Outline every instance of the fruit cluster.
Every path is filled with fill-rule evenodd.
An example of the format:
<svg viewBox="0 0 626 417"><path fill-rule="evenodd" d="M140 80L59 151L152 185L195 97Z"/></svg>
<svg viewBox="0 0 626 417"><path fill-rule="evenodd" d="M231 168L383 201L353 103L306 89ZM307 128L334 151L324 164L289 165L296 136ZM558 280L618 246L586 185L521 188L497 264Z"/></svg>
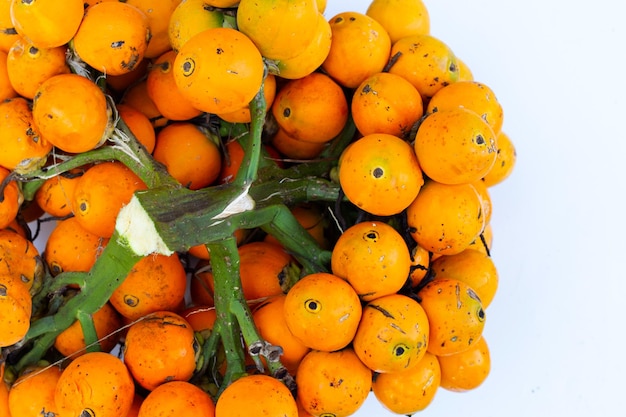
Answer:
<svg viewBox="0 0 626 417"><path fill-rule="evenodd" d="M1 0L0 13L0 416L122 417L129 416L349 416L357 411L371 392L392 413L405 415L426 409L440 388L464 392L478 387L490 372L489 350L483 332L487 309L497 290L498 274L490 252L492 239L490 187L505 181L515 167L515 146L503 130L503 110L490 86L475 80L468 66L441 40L431 34L428 12L422 0L372 0L366 12L345 12L325 17L326 0L162 0L91 1ZM46 240L36 239L39 225L55 222Z"/></svg>

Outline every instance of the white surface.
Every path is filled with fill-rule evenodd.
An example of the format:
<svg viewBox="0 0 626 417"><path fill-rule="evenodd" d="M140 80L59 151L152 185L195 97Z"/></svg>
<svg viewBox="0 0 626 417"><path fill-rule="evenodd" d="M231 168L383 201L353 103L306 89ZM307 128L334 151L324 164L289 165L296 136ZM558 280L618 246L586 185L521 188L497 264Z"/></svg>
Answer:
<svg viewBox="0 0 626 417"><path fill-rule="evenodd" d="M492 373L479 389L462 394L439 391L433 403L419 415L435 417L459 414L464 417L571 416L624 416L622 400L626 365L622 355L624 351L623 266L626 232L622 195L626 149L624 133L626 85L623 80L626 33L622 3L610 0L590 2L557 0L513 2L493 0L425 0L431 16L431 33L446 42L472 69L476 79L492 87L505 109L504 129L516 144L519 159L514 174L504 183L492 188L494 241L493 256L500 273L500 290L489 308L485 336L491 349ZM340 11L365 11L369 0L329 0L328 18ZM392 417L372 397L354 416Z"/></svg>
<svg viewBox="0 0 626 417"><path fill-rule="evenodd" d="M418 414L431 417L457 415L466 417L517 416L623 416L624 360L623 262L626 231L623 206L625 139L623 133L626 88L623 79L626 32L623 3L607 0L592 2L558 0L511 2L495 0L426 0L431 19L431 33L447 43L471 68L476 79L492 87L505 109L504 129L517 145L518 163L512 178L492 189L494 243L493 256L500 273L500 289L488 311L485 335L491 349L492 373L480 388L463 394L439 391L429 408ZM365 11L369 0L329 1L327 17L344 10ZM371 398L354 416L392 416Z"/></svg>

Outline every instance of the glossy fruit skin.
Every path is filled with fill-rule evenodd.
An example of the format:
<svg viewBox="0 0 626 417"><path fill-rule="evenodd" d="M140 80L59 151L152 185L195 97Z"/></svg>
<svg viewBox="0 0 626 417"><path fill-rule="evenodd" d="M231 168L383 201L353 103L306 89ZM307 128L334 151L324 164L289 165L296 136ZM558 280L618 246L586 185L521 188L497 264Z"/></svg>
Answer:
<svg viewBox="0 0 626 417"><path fill-rule="evenodd" d="M438 356L444 356L459 353L470 348L481 338L486 316L481 302L474 290L462 281L441 278L430 282L417 293L421 300L420 303L428 317L430 327L428 351Z"/></svg>
<svg viewBox="0 0 626 417"><path fill-rule="evenodd" d="M124 361L135 381L144 388L151 391L160 385L169 381L186 381L190 379L195 369L195 343L193 327L176 313L165 311L148 314L141 320L133 324L128 330L124 350Z"/></svg>
<svg viewBox="0 0 626 417"><path fill-rule="evenodd" d="M145 58L156 58L167 51L171 49L168 33L170 18L175 9L182 0L163 0L156 2L149 0L126 0L126 3L139 9L146 15L149 29L149 40L144 54Z"/></svg>
<svg viewBox="0 0 626 417"><path fill-rule="evenodd" d="M54 399L56 386L62 372L58 366L34 366L25 370L13 384L9 392L8 402L10 413L7 417L12 416L34 417L51 414L58 415Z"/></svg>
<svg viewBox="0 0 626 417"><path fill-rule="evenodd" d="M295 139L307 142L326 143L339 134L347 121L349 109L347 100L340 86L327 75L315 72L299 79L289 81L278 91L272 106L271 111L276 121L282 129ZM325 120L324 124L320 125L319 120Z"/></svg>
<svg viewBox="0 0 626 417"><path fill-rule="evenodd" d="M248 104L255 96L261 87L264 73L264 66L261 54L254 44L244 33L228 28L215 28L203 31L191 37L179 51L175 60L173 69L175 81L181 93L193 106L202 111L216 114L225 113L237 110Z"/></svg>
<svg viewBox="0 0 626 417"><path fill-rule="evenodd" d="M458 254L445 256L441 256L432 263L431 267L435 278L440 277L456 279L464 282L470 286L478 295L485 309L490 305L497 291L499 279L497 269L492 258L485 253L469 248Z"/></svg>
<svg viewBox="0 0 626 417"><path fill-rule="evenodd" d="M146 189L146 184L126 166L119 162L101 162L91 167L81 176L74 191L72 202L73 212L80 225L92 233L105 238L110 238L114 231L116 219L120 209L130 201L135 191Z"/></svg>
<svg viewBox="0 0 626 417"><path fill-rule="evenodd" d="M94 325L99 343L99 350L103 352L110 352L120 340L122 334L117 332L122 326L122 319L118 312L108 303L106 303L92 315ZM62 355L73 359L86 353L84 335L80 322L76 321L73 324L58 335L55 341L54 346Z"/></svg>
<svg viewBox="0 0 626 417"><path fill-rule="evenodd" d="M296 55L290 58L287 58L276 61L276 65L278 69L278 74L281 78L288 79L297 79L302 78L312 73L320 67L329 54L332 42L332 31L329 23L321 13L317 15L316 29L315 35L305 47Z"/></svg>
<svg viewBox="0 0 626 417"><path fill-rule="evenodd" d="M222 27L224 23L224 16L222 11L218 10L209 10L204 6L208 3L204 0L184 0L178 4L170 16L168 28L168 36L170 45L173 51L178 52L185 43L194 35L204 30L212 28Z"/></svg>
<svg viewBox="0 0 626 417"><path fill-rule="evenodd" d="M218 146L203 129L189 122L179 122L170 124L159 131L156 137L156 143L153 155L155 159L165 165L169 173L184 186L193 190L203 188L211 184L217 179L221 169L221 154Z"/></svg>
<svg viewBox="0 0 626 417"><path fill-rule="evenodd" d="M76 74L71 73L56 75L49 78L39 86L35 94L32 111L35 124L44 140L64 151L71 153L79 153L91 150L103 143L110 128L109 112L107 108L107 99L98 86L86 78Z"/></svg>
<svg viewBox="0 0 626 417"><path fill-rule="evenodd" d="M419 35L410 35L399 39L393 43L390 53L391 57L401 54L388 71L399 75L406 79L417 88L421 96L426 99L431 97L440 89L458 80L458 67L455 54L446 43L428 33Z"/></svg>
<svg viewBox="0 0 626 417"><path fill-rule="evenodd" d="M280 294L269 298L256 306L253 311L253 318L262 338L266 341L276 346L280 346L283 352L280 358L281 362L293 376L296 374L299 365L301 361L310 349L295 337L288 328L283 312L286 295Z"/></svg>
<svg viewBox="0 0 626 417"><path fill-rule="evenodd" d="M313 0L305 0L296 2L288 0L269 0L262 2L251 0L241 0L238 7L237 18L237 25L239 30L249 36L264 57L275 60L289 59L299 54L308 45L315 35L317 17L319 13L317 9L317 3Z"/></svg>
<svg viewBox="0 0 626 417"><path fill-rule="evenodd" d="M100 417L117 417L127 414L131 407L135 392L135 388L132 378L123 362L112 354L101 352L91 352L77 358L65 368L58 381L55 392L55 402L60 415L79 416L86 409L91 409L93 415ZM90 392L92 395L83 395Z"/></svg>
<svg viewBox="0 0 626 417"><path fill-rule="evenodd" d="M78 56L91 67L107 75L121 75L131 71L143 60L148 44L150 33L148 18L145 13L138 8L124 2L103 2L92 5L85 10L85 15L77 32L73 39L73 47Z"/></svg>
<svg viewBox="0 0 626 417"><path fill-rule="evenodd" d="M1 102L19 95L11 83L9 78L7 66L7 52L3 51L0 51L0 102Z"/></svg>
<svg viewBox="0 0 626 417"><path fill-rule="evenodd" d="M135 320L148 314L163 310L169 310L174 311L184 304L184 298L186 286L186 272L177 253L168 256L159 254L149 255L143 258L138 262L111 296L110 301L114 308L124 317L131 320Z"/></svg>
<svg viewBox="0 0 626 417"><path fill-rule="evenodd" d="M424 181L421 169L411 145L396 136L385 134L370 134L359 139L349 145L342 153L339 163L339 180L343 191L348 199L355 205L369 213L381 216L389 216L397 214L404 210L414 201L420 190Z"/></svg>
<svg viewBox="0 0 626 417"><path fill-rule="evenodd" d="M500 132L503 122L503 109L494 92L489 86L483 83L475 81L458 81L444 87L435 94L428 103L427 110L428 113L439 111L448 110L461 107L474 112L480 116L493 130L496 135Z"/></svg>
<svg viewBox="0 0 626 417"><path fill-rule="evenodd" d="M298 386L298 399L305 411L315 416L328 416L343 417L351 415L361 407L371 389L372 373L359 359L350 347L338 351L326 352L313 350L306 355L302 361L296 375L296 382Z"/></svg>
<svg viewBox="0 0 626 417"><path fill-rule="evenodd" d="M197 386L185 381L172 381L160 385L148 394L141 404L138 413L138 417L178 417L184 415L198 417L215 417L215 406L210 396Z"/></svg>
<svg viewBox="0 0 626 417"><path fill-rule="evenodd" d="M383 222L373 221L357 223L345 230L333 247L331 259L331 265L333 274L346 279L352 286L363 301L370 301L379 297L396 293L403 287L409 274L411 261L409 251L403 238L393 227Z"/></svg>
<svg viewBox="0 0 626 417"><path fill-rule="evenodd" d="M372 390L378 401L388 410L396 414L409 415L425 410L432 402L440 386L441 376L441 370L438 358L427 351L417 365L405 370L391 373L378 374L373 378Z"/></svg>
<svg viewBox="0 0 626 417"><path fill-rule="evenodd" d="M83 171L75 170L66 175L62 174L46 179L43 185L37 191L35 195L35 200L41 209L45 211L49 215L61 218L72 214L71 198L78 180Z"/></svg>
<svg viewBox="0 0 626 417"><path fill-rule="evenodd" d="M496 136L492 128L478 114L464 108L459 107L446 110L441 110L430 114L422 121L415 136L414 147L421 168L428 177L435 181L446 184L457 184L470 183L480 180L490 171L495 161L497 147Z"/></svg>
<svg viewBox="0 0 626 417"><path fill-rule="evenodd" d="M429 342L429 323L427 315L419 303L411 298L400 294L392 294L372 300L364 307L361 322L353 340L353 347L360 360L373 371L380 373L397 372L409 369L417 364L424 355L427 350Z"/></svg>
<svg viewBox="0 0 626 417"><path fill-rule="evenodd" d="M12 277L17 279L30 291L36 283L40 284L45 274L45 269L39 251L33 242L26 237L10 229L0 229L0 275Z"/></svg>
<svg viewBox="0 0 626 417"><path fill-rule="evenodd" d="M62 46L51 48L38 48L28 42L24 39L18 39L12 46L8 53L7 62L7 66L8 76L13 87L21 96L32 100L39 85L49 78L54 75L71 72L66 62L66 46Z"/></svg>
<svg viewBox="0 0 626 417"><path fill-rule="evenodd" d="M392 43L403 37L413 35L430 33L430 17L426 6L422 0L373 0L369 5L367 9L366 14L376 20L385 28L389 35Z"/></svg>
<svg viewBox="0 0 626 417"><path fill-rule="evenodd" d="M298 417L296 401L287 387L280 381L270 376L261 374L244 376L231 383L222 393L216 402L215 417L234 417L265 416Z"/></svg>
<svg viewBox="0 0 626 417"><path fill-rule="evenodd" d="M447 390L457 392L462 392L474 389L478 387L485 381L489 374L491 369L491 361L489 348L484 336L469 349L459 353L451 355L439 357L439 361L441 368L441 387Z"/></svg>
<svg viewBox="0 0 626 417"><path fill-rule="evenodd" d="M282 246L272 243L259 241L257 242L250 242L239 246L240 266L240 273L242 284L243 293L246 300L256 300L286 292L291 285L290 278L291 271L290 270L293 260L291 256L286 252Z"/></svg>
<svg viewBox="0 0 626 417"><path fill-rule="evenodd" d="M83 17L84 9L82 0L68 0L64 2L63 7L58 7L58 3L53 0L41 0L33 1L13 0L10 7L11 19L17 32L38 47L44 48L57 47L67 43L75 36Z"/></svg>
<svg viewBox="0 0 626 417"><path fill-rule="evenodd" d="M0 201L0 229L5 228L15 220L18 214L23 198L16 182L11 180L2 191L2 201ZM0 182L4 181L9 176L10 171L0 166Z"/></svg>
<svg viewBox="0 0 626 417"><path fill-rule="evenodd" d="M0 347L10 346L20 341L26 334L30 327L30 322L32 307L32 300L28 288L19 278L4 274L0 274L0 309L3 319L0 323Z"/></svg>
<svg viewBox="0 0 626 417"><path fill-rule="evenodd" d="M490 171L484 176L483 181L487 187L491 187L502 182L510 176L514 169L517 157L515 146L509 135L505 132L501 131L497 136L497 153L495 162Z"/></svg>
<svg viewBox="0 0 626 417"><path fill-rule="evenodd" d="M382 72L371 76L361 83L355 90L351 104L352 117L357 128L362 135L377 133L385 133L400 137L408 137L414 126L423 115L423 102L418 90L409 82L399 75Z"/></svg>
<svg viewBox="0 0 626 417"><path fill-rule="evenodd" d="M313 349L328 351L340 350L351 342L357 329L362 312L361 304L358 296L352 287L344 280L334 275L322 272L307 275L299 280L288 292L284 306L284 312L287 325L293 335L305 345Z"/></svg>
<svg viewBox="0 0 626 417"><path fill-rule="evenodd" d="M164 117L170 120L181 121L187 120L199 116L202 112L191 104L181 93L176 86L174 75L173 68L177 53L171 49L164 53L155 59L147 76L147 90L149 96Z"/></svg>
<svg viewBox="0 0 626 417"><path fill-rule="evenodd" d="M117 104L116 107L120 117L134 136L146 149L148 153L152 153L154 150L156 142L156 135L154 127L148 117L137 109L125 104Z"/></svg>
<svg viewBox="0 0 626 417"><path fill-rule="evenodd" d="M45 164L47 157L54 146L43 137L35 123L29 102L24 97L15 97L0 102L0 134L3 151L0 155L0 166L10 170L15 170L19 172L27 172L32 169L36 169Z"/></svg>
<svg viewBox="0 0 626 417"><path fill-rule="evenodd" d="M52 229L48 238L43 255L50 272L55 276L65 271L84 272L89 271L108 242L108 238L104 238L85 229L74 216L66 219L58 221L54 229Z"/></svg>
<svg viewBox="0 0 626 417"><path fill-rule="evenodd" d="M420 245L431 252L444 255L460 253L478 238L484 227L484 218L480 199L474 187L470 184L448 185L429 180L424 185L415 199L407 209L407 219L413 239Z"/></svg>
<svg viewBox="0 0 626 417"><path fill-rule="evenodd" d="M362 13L356 12L342 12L329 19L332 32L332 40L330 50L321 68L341 85L348 88L355 88L371 75L381 72L389 60L391 45L390 37L382 25L372 18Z"/></svg>

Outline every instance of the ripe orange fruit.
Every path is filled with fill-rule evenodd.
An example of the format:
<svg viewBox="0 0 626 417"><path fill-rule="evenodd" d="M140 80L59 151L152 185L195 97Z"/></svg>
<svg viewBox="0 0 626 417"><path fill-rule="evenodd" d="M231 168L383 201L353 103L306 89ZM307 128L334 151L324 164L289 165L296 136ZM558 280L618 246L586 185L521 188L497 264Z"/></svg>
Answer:
<svg viewBox="0 0 626 417"><path fill-rule="evenodd" d="M32 241L13 230L6 228L0 230L0 261L0 275L18 279L29 291L35 283L42 280L45 274L45 269L41 257L37 248Z"/></svg>
<svg viewBox="0 0 626 417"><path fill-rule="evenodd" d="M456 82L467 81L474 81L474 77L472 72L470 68L465 61L464 61L457 56L457 65L459 70L458 81Z"/></svg>
<svg viewBox="0 0 626 417"><path fill-rule="evenodd" d="M326 352L314 350L308 353L302 361L296 375L296 381L298 388L297 397L305 411L315 416L325 416L346 417L356 412L363 404L371 389L372 381L372 373L359 359L352 349L348 347L341 350L330 352Z"/></svg>
<svg viewBox="0 0 626 417"><path fill-rule="evenodd" d="M288 159L297 160L311 160L319 156L326 146L326 143L306 142L295 138L289 134L283 129L279 127L277 131L271 140L271 143L274 148Z"/></svg>
<svg viewBox="0 0 626 417"><path fill-rule="evenodd" d="M384 133L407 138L416 122L423 116L423 105L421 96L415 87L405 79L395 74L382 72L369 77L358 86L354 93L351 104L352 117L357 128L363 136L375 133Z"/></svg>
<svg viewBox="0 0 626 417"><path fill-rule="evenodd" d="M497 149L496 158L494 164L489 172L485 175L483 179L486 186L491 187L502 182L510 176L515 166L516 160L516 150L513 142L507 133L501 131L497 136Z"/></svg>
<svg viewBox="0 0 626 417"><path fill-rule="evenodd" d="M226 387L217 400L215 408L215 417L279 416L284 417L298 417L296 401L287 387L279 380L267 375L248 375L239 378Z"/></svg>
<svg viewBox="0 0 626 417"><path fill-rule="evenodd" d="M180 49L175 60L173 70L176 84L182 95L195 107L205 112L219 114L237 110L249 104L258 92L263 82L264 66L261 54L254 44L245 34L234 29L226 28L216 28L205 30L193 36Z"/></svg>
<svg viewBox="0 0 626 417"><path fill-rule="evenodd" d="M151 391L142 402L138 413L138 417L176 417L180 416L209 417L215 417L215 407L211 398L207 393L197 386L191 383L184 381L172 381L163 384Z"/></svg>
<svg viewBox="0 0 626 417"><path fill-rule="evenodd" d="M15 29L11 16L11 6L12 0L0 0L0 51L7 53L12 44L19 38L21 37Z"/></svg>
<svg viewBox="0 0 626 417"><path fill-rule="evenodd" d="M104 94L96 84L85 77L71 73L55 75L49 78L40 85L35 94L32 111L35 124L44 140L64 151L71 153L79 153L91 150L102 144L107 138L112 128L107 100Z"/></svg>
<svg viewBox="0 0 626 417"><path fill-rule="evenodd" d="M72 211L71 198L80 175L82 175L82 170L75 170L70 172L54 176L47 179L37 191L35 195L35 200L41 209L52 216L60 218L71 215Z"/></svg>
<svg viewBox="0 0 626 417"><path fill-rule="evenodd" d="M315 0L306 0L295 2L288 0L270 0L262 2L251 0L241 0L238 5L237 16L237 28L251 39L264 57L275 60L289 59L301 53L316 35L316 24L319 14Z"/></svg>
<svg viewBox="0 0 626 417"><path fill-rule="evenodd" d="M485 338L481 337L473 346L466 350L456 354L439 357L439 362L441 369L441 387L450 391L461 392L474 389L481 385L486 379L490 373L491 367L490 351Z"/></svg>
<svg viewBox="0 0 626 417"><path fill-rule="evenodd" d="M407 209L407 219L411 235L418 244L430 252L446 255L460 253L478 238L484 227L484 217L482 213L482 204L478 194L471 184L448 185L429 180L424 185L417 196Z"/></svg>
<svg viewBox="0 0 626 417"><path fill-rule="evenodd" d="M303 344L313 349L331 351L342 349L352 341L362 315L362 309L359 298L353 288L343 279L329 273L313 273L302 278L288 291L284 306L284 313L288 328Z"/></svg>
<svg viewBox="0 0 626 417"><path fill-rule="evenodd" d="M43 82L52 76L58 74L69 73L70 69L66 62L66 53L67 47L64 45L51 48L39 48L28 42L23 38L19 38L11 47L8 53L7 60L7 72L12 86L21 96L29 99L33 99L38 88Z"/></svg>
<svg viewBox="0 0 626 417"><path fill-rule="evenodd" d="M416 365L401 371L389 373L377 374L372 383L372 390L376 398L387 410L400 415L412 415L425 409L433 401L434 397L440 386L441 376L441 371L438 358L427 351Z"/></svg>
<svg viewBox="0 0 626 417"><path fill-rule="evenodd" d="M170 174L184 186L193 190L203 188L215 182L221 170L221 154L219 148L208 131L189 122L177 122L168 125L158 132L156 138L156 145L153 153L154 159L164 164Z"/></svg>
<svg viewBox="0 0 626 417"><path fill-rule="evenodd" d="M139 9L146 15L149 28L149 40L144 55L147 58L155 58L171 49L168 32L170 18L173 12L182 0L163 0L156 2L149 0L126 0L126 3Z"/></svg>
<svg viewBox="0 0 626 417"><path fill-rule="evenodd" d="M482 303L483 308L487 308L491 303L496 293L498 285L498 273L496 267L492 258L483 252L471 249L466 249L460 253L453 255L445 255L438 258L431 264L435 279L445 278L454 279L465 282L476 292Z"/></svg>
<svg viewBox="0 0 626 417"><path fill-rule="evenodd" d="M492 128L477 114L464 108L454 108L454 109L438 111L430 114L424 119L418 128L414 143L415 152L421 168L428 177L435 181L446 184L459 184L477 181L484 177L492 167L496 158L496 136Z"/></svg>
<svg viewBox="0 0 626 417"><path fill-rule="evenodd" d="M411 145L396 136L385 134L370 134L359 139L348 146L343 152L339 161L339 181L343 191L350 202L369 213L381 216L388 216L400 213L414 201L424 182L421 169Z"/></svg>
<svg viewBox="0 0 626 417"><path fill-rule="evenodd" d="M147 91L150 98L163 116L169 120L184 121L199 116L202 112L191 104L182 94L178 89L175 82L173 68L176 56L176 52L169 50L158 57L153 63L147 75Z"/></svg>
<svg viewBox="0 0 626 417"><path fill-rule="evenodd" d="M244 107L234 111L226 113L222 113L218 115L221 119L231 123L251 123L251 118L250 107L247 105ZM264 80L263 85L264 100L265 102L266 108L271 108L276 95L276 77L272 74L267 74Z"/></svg>
<svg viewBox="0 0 626 417"><path fill-rule="evenodd" d="M103 162L92 166L80 177L73 195L72 202L73 211L80 225L90 232L102 237L109 238L113 234L116 219L120 209L129 202L135 191L146 189L145 183L126 166L118 162Z"/></svg>
<svg viewBox="0 0 626 417"><path fill-rule="evenodd" d="M138 8L125 2L103 2L92 5L85 10L83 19L73 39L73 47L79 58L96 70L108 75L121 75L131 71L143 60L150 36L150 31L148 18L145 13Z"/></svg>
<svg viewBox="0 0 626 417"><path fill-rule="evenodd" d="M458 67L456 57L448 45L439 39L429 34L411 35L399 39L392 45L390 54L392 58L400 54L388 71L399 75L406 79L417 88L423 98L430 98L440 89L458 80Z"/></svg>
<svg viewBox="0 0 626 417"><path fill-rule="evenodd" d="M25 370L13 384L9 392L8 401L10 412L6 417L15 416L37 416L58 415L57 408L54 401L56 385L62 373L61 369L57 366L42 366L36 365Z"/></svg>
<svg viewBox="0 0 626 417"><path fill-rule="evenodd" d="M411 251L411 266L409 276L412 288L417 287L422 280L427 275L431 261L430 258L430 253L424 248L419 245L415 245Z"/></svg>
<svg viewBox="0 0 626 417"><path fill-rule="evenodd" d="M503 122L503 109L492 89L485 84L475 81L458 81L440 89L431 99L428 104L427 109L428 113L453 109L461 107L472 111L480 116L483 120L489 124L495 134L500 132Z"/></svg>
<svg viewBox="0 0 626 417"><path fill-rule="evenodd" d="M380 23L365 14L357 12L342 12L329 19L332 32L332 39L330 51L322 65L323 70L342 86L349 88L355 88L370 76L382 71L389 60L391 47L391 41L388 33Z"/></svg>
<svg viewBox="0 0 626 417"><path fill-rule="evenodd" d="M276 61L276 66L280 77L286 79L297 79L302 78L310 74L320 67L329 54L332 42L332 31L329 23L320 12L317 17L315 34L308 44L295 56L288 58L284 58Z"/></svg>
<svg viewBox="0 0 626 417"><path fill-rule="evenodd" d="M288 370L290 374L295 375L300 362L310 349L294 336L288 328L284 314L284 306L286 298L285 294L280 294L271 297L257 305L254 309L253 314L254 322L262 338L270 344L281 347L283 352L280 358L281 363Z"/></svg>
<svg viewBox="0 0 626 417"><path fill-rule="evenodd" d="M22 282L20 278L5 274L0 274L0 315L4 318L0 322L0 347L10 346L20 341L26 334L30 327L30 322L32 307L32 302L28 287Z"/></svg>
<svg viewBox="0 0 626 417"><path fill-rule="evenodd" d="M332 251L331 264L333 274L347 280L363 301L370 301L379 297L395 293L401 289L407 280L410 270L411 259L408 248L402 236L391 226L381 221L359 222L350 227L338 238Z"/></svg>
<svg viewBox="0 0 626 417"><path fill-rule="evenodd" d="M185 269L178 255L175 253L168 256L159 254L149 255L141 259L134 267L110 297L111 304L121 315L130 320L134 320L151 313L163 310L173 311L183 304L187 281Z"/></svg>
<svg viewBox="0 0 626 417"><path fill-rule="evenodd" d="M131 132L135 137L146 149L147 153L152 153L156 143L156 134L153 125L146 115L134 108L126 104L118 104L116 107L120 118L121 118Z"/></svg>
<svg viewBox="0 0 626 417"><path fill-rule="evenodd" d="M422 0L373 0L369 5L367 9L366 14L374 19L382 25L388 33L392 43L403 37L411 35L426 34L430 33L430 18L428 10L426 6Z"/></svg>
<svg viewBox="0 0 626 417"><path fill-rule="evenodd" d="M99 350L103 352L110 352L119 341L121 337L121 333L116 333L122 326L122 319L118 312L108 303L106 303L92 315L94 325L99 342ZM82 328L80 322L76 321L56 337L54 346L62 355L73 359L86 353L86 345Z"/></svg>
<svg viewBox="0 0 626 417"><path fill-rule="evenodd" d="M44 258L51 272L55 276L65 271L84 272L89 271L108 242L108 239L100 236L84 228L76 217L71 217L58 221L51 231L45 245Z"/></svg>
<svg viewBox="0 0 626 417"><path fill-rule="evenodd" d="M15 170L19 173L27 172L39 168L44 165L53 145L44 138L35 124L29 102L24 97L15 97L0 102L0 136L0 142L3 152L0 153L0 166L10 170Z"/></svg>
<svg viewBox="0 0 626 417"><path fill-rule="evenodd" d="M462 281L441 278L432 281L419 291L420 303L428 317L429 325L429 338L428 351L438 356L444 356L458 353L468 349L478 342L481 337L485 321L485 313L480 299L471 287Z"/></svg>
<svg viewBox="0 0 626 417"><path fill-rule="evenodd" d="M148 93L147 83L147 79L142 79L128 88L125 92L121 100L121 103L128 105L143 113L151 122L155 128L163 127L168 123L168 119L163 116L150 97Z"/></svg>
<svg viewBox="0 0 626 417"><path fill-rule="evenodd" d="M212 9L205 7L207 0L184 0L178 4L170 16L168 27L168 36L171 49L178 52L185 43L194 35L208 29L222 27L224 23L224 15L222 11L217 9Z"/></svg>
<svg viewBox="0 0 626 417"><path fill-rule="evenodd" d="M59 415L79 416L89 410L94 415L100 417L114 417L125 416L131 408L135 393L135 388L132 378L123 362L114 355L103 352L90 352L75 359L62 372L55 389L55 402Z"/></svg>
<svg viewBox="0 0 626 417"><path fill-rule="evenodd" d="M160 311L149 314L129 327L126 337L123 354L125 363L136 382L146 389L151 391L160 385L170 381L186 381L190 379L195 369L195 352L196 346L193 327L179 315L169 311Z"/></svg>
<svg viewBox="0 0 626 417"><path fill-rule="evenodd" d="M328 142L340 133L347 121L349 108L346 98L340 86L325 74L315 72L297 80L291 80L279 89L271 109L274 117L279 126L292 137L298 140L319 143ZM323 125L318 122L324 120Z"/></svg>
<svg viewBox="0 0 626 417"><path fill-rule="evenodd" d="M280 245L268 242L260 241L246 243L238 247L240 261L240 273L243 293L246 300L255 300L274 295L281 294L289 289L294 281L297 277L292 276L297 272L293 270L293 259Z"/></svg>
<svg viewBox="0 0 626 417"><path fill-rule="evenodd" d="M13 180L8 182L2 191L2 198L0 202L0 229L7 227L11 222L15 220L20 208L23 199L16 181ZM0 167L0 183L4 181L10 174L9 170L1 166Z"/></svg>
<svg viewBox="0 0 626 417"><path fill-rule="evenodd" d="M66 0L61 8L55 0L39 0L35 1L23 0L13 0L10 7L11 18L16 31L22 36L39 48L51 48L60 46L69 42L75 35L83 18L84 9L83 0Z"/></svg>
<svg viewBox="0 0 626 417"><path fill-rule="evenodd" d="M18 95L10 81L8 73L7 62L8 54L4 51L0 51L0 102L4 101L11 98L18 96Z"/></svg>
<svg viewBox="0 0 626 417"><path fill-rule="evenodd" d="M146 74L151 64L151 60L143 59L130 71L119 75L106 75L106 84L110 89L110 91L123 99L127 89L131 89L136 84L141 82ZM111 1L113 0L106 0Z"/></svg>
<svg viewBox="0 0 626 417"><path fill-rule="evenodd" d="M427 351L429 340L429 319L423 309L418 302L407 296L399 294L392 294L375 299L364 306L362 318L353 340L353 348L360 360L371 370L379 373L398 372L409 369L417 364Z"/></svg>

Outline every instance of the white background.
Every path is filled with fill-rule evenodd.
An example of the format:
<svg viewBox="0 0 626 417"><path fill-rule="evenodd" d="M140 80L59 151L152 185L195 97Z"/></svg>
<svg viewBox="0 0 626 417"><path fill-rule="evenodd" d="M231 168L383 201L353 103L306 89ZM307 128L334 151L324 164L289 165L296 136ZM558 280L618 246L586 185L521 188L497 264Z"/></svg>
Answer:
<svg viewBox="0 0 626 417"><path fill-rule="evenodd" d="M476 79L492 87L505 110L504 129L515 142L518 155L516 170L506 182L492 188L494 244L492 254L500 275L500 288L487 313L487 323L484 334L491 349L492 372L480 388L463 394L439 390L432 404L418 415L436 417L460 414L465 417L528 416L622 416L626 373L624 325L624 268L626 232L622 191L626 156L624 58L626 54L626 11L619 1L531 0L512 2L497 0L425 0L431 16L431 33L447 43L471 68ZM366 11L369 0L328 0L327 18L341 11ZM354 416L392 417L372 397Z"/></svg>
<svg viewBox="0 0 626 417"><path fill-rule="evenodd" d="M624 132L626 87L623 79L626 33L624 3L616 1L544 0L509 1L493 0L425 0L431 19L431 33L448 44L472 69L475 79L490 85L503 105L505 114L504 129L516 144L518 160L515 172L508 180L492 188L494 244L492 254L500 274L500 289L488 311L485 335L491 349L492 371L486 382L478 389L464 393L438 392L431 406L417 415L478 417L505 416L622 416L626 372L624 322L624 254L626 234L623 189L626 149ZM366 11L369 0L329 0L328 18L340 11ZM391 416L372 397L355 416Z"/></svg>

